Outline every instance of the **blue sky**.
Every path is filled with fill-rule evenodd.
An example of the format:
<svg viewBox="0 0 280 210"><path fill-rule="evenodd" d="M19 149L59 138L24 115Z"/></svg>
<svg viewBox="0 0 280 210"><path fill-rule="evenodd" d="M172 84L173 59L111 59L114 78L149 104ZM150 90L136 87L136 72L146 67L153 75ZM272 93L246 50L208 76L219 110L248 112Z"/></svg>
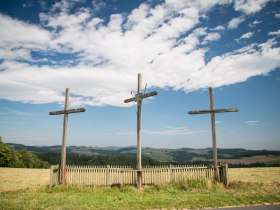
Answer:
<svg viewBox="0 0 280 210"><path fill-rule="evenodd" d="M186 115L189 110L209 109L209 85L214 88L214 108L239 108L239 113L216 114L217 141L220 148L239 148L280 150L280 18L280 2L275 0L226 0L220 1L160 0L136 1L122 0L102 1L96 0L28 1L15 1L1 0L0 6L0 134L6 142L20 143L28 145L61 145L63 116L49 116L48 112L63 109L65 87L71 88L70 104L71 108L84 107L86 112L69 116L67 145L100 146L136 146L136 117L134 104L124 104L123 100L131 96L131 91L135 94L137 86L137 74L142 73L144 87L147 82L147 91L157 90L159 95L143 103L143 147L172 148L188 147L195 148L211 147L211 128L209 115Z"/></svg>

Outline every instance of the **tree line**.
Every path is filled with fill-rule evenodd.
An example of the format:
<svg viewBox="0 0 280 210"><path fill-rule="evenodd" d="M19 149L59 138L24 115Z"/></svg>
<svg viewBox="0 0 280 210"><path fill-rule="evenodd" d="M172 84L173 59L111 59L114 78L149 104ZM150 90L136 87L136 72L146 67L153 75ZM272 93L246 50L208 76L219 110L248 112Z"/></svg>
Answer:
<svg viewBox="0 0 280 210"><path fill-rule="evenodd" d="M66 161L67 165L87 165L102 166L106 165L117 166L125 166L136 167L137 160L135 156L123 156L101 155L89 155L73 153L69 152L66 157ZM60 153L54 152L50 152L46 153L41 153L37 155L43 160L47 161L52 165L60 164L60 160L61 156ZM151 165L155 166L160 165L160 162L155 160L148 157L143 157L142 160L142 164L151 166Z"/></svg>

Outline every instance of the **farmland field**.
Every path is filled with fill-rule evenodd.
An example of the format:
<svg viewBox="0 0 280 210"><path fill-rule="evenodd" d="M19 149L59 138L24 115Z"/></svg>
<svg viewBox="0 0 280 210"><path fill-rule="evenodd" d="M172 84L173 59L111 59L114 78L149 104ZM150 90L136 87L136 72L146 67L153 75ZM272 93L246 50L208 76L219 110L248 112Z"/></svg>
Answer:
<svg viewBox="0 0 280 210"><path fill-rule="evenodd" d="M219 162L222 162L234 164L250 164L259 162L260 163L269 163L276 162L274 163L280 162L280 156L268 155L257 155L259 156L243 157L239 159L219 159Z"/></svg>
<svg viewBox="0 0 280 210"><path fill-rule="evenodd" d="M251 182L255 182L267 184L275 184L279 186L280 186L280 168L278 167L268 167L266 168L241 168L243 169L237 168L230 168L229 171L229 176L231 181L236 181Z"/></svg>
<svg viewBox="0 0 280 210"><path fill-rule="evenodd" d="M276 168L259 168L229 169L231 185L227 188L220 184L214 184L205 180L200 181L196 180L157 186L147 186L141 191L136 190L133 186L113 187L102 187L98 188L90 187L81 187L57 186L51 189L47 187L49 175L49 169L18 169L0 168L0 209L151 209L196 208L244 205L265 204L280 203L280 167Z"/></svg>

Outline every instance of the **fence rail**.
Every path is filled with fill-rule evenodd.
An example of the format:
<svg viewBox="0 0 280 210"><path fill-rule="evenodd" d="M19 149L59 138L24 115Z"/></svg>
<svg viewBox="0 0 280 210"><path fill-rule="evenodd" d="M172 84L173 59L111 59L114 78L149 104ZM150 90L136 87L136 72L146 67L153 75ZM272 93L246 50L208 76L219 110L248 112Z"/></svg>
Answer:
<svg viewBox="0 0 280 210"><path fill-rule="evenodd" d="M111 166L66 166L66 183L70 185L79 185L100 186L123 185L135 185L137 177L137 170L127 166ZM164 166L142 167L142 179L143 185L148 185L168 183L173 182L190 179L203 179L214 180L214 168L207 166ZM227 164L223 164L225 165L219 166L219 180L226 185L228 184ZM50 186L57 184L59 179L59 171L58 166L51 166L51 173Z"/></svg>

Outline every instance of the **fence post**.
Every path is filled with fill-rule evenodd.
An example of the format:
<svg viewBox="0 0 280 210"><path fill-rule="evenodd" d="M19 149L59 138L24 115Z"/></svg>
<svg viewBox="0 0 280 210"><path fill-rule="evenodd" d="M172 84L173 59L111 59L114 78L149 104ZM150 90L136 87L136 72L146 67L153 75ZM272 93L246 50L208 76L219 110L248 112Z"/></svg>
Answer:
<svg viewBox="0 0 280 210"><path fill-rule="evenodd" d="M228 165L229 164L225 163L221 165L222 169L222 180L221 180L224 184L226 186L230 185L229 184L229 178L228 169Z"/></svg>
<svg viewBox="0 0 280 210"><path fill-rule="evenodd" d="M50 172L50 176L49 187L51 187L55 185L58 181L59 174L58 176L55 176L54 172L55 173L59 173L60 169L59 171L59 166L57 165L51 165ZM56 179L58 180L55 180Z"/></svg>

